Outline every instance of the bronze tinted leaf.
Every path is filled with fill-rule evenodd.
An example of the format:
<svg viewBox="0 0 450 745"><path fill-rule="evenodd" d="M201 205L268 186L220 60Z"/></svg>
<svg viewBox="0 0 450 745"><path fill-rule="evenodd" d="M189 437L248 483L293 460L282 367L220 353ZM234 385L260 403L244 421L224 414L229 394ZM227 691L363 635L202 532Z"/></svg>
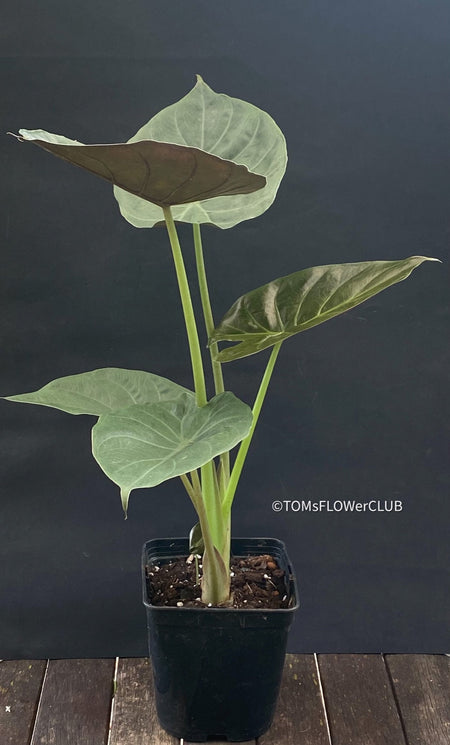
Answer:
<svg viewBox="0 0 450 745"><path fill-rule="evenodd" d="M247 167L250 172L260 174L268 180L265 186L253 193L229 195L174 206L172 210L174 221L213 225L222 229L228 229L243 221L257 217L266 211L273 202L286 168L287 160L286 142L282 132L269 114L248 102L212 90L201 77L197 75L197 82L190 92L181 99L160 111L138 130L129 142L153 140L197 148L219 157ZM122 215L129 223L138 228L152 227L161 220L160 210L151 203L115 187L114 192Z"/></svg>
<svg viewBox="0 0 450 745"><path fill-rule="evenodd" d="M47 151L88 171L133 194L160 206L180 205L220 196L246 194L262 189L266 183L265 177L251 172L246 167L221 158L196 148L149 140L127 143L100 145L86 145L39 130L32 131L20 130L19 139L33 142Z"/></svg>
<svg viewBox="0 0 450 745"><path fill-rule="evenodd" d="M413 256L403 260L393 261L375 261L321 266L306 269L275 280L244 295L236 301L213 332L210 342L230 341L236 343L224 349L218 354L219 361L226 362L241 358L258 352L347 311L394 284L408 277L415 268L425 261L439 261L432 258L421 256Z"/></svg>

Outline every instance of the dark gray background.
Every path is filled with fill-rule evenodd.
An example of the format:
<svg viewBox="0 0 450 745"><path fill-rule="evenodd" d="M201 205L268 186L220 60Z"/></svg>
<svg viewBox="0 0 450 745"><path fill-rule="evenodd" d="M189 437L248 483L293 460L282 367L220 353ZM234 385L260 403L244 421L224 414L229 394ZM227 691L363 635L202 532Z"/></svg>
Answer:
<svg viewBox="0 0 450 745"><path fill-rule="evenodd" d="M220 316L240 294L278 276L315 264L398 258L419 254L440 257L444 264L423 264L410 279L341 317L288 341L283 347L234 510L234 535L270 535L285 539L299 577L302 604L289 647L296 652L449 652L448 444L448 298L450 62L450 5L445 1L304 0L300 2L142 2L25 2L5 7L1 33L2 132L42 128L90 143L125 141L158 110L186 95L198 72L216 91L243 98L271 113L286 135L290 161L275 204L262 217L227 231L204 229L204 242L216 315ZM0 394L33 391L53 378L105 366L147 369L190 386L186 342L165 230L135 230L121 218L109 186L37 149L0 136L2 228ZM1 525L0 657L143 655L146 649L145 615L140 603L139 553L145 538L185 535L195 519L190 504L177 481L132 495L128 522L123 521L117 489L100 471L89 454L90 417L73 417L48 409L0 402ZM404 511L394 514L272 513L273 499L353 499L402 499ZM263 353L225 367L227 387L251 404L267 356ZM180 230L186 244L188 269L193 269L190 227Z"/></svg>

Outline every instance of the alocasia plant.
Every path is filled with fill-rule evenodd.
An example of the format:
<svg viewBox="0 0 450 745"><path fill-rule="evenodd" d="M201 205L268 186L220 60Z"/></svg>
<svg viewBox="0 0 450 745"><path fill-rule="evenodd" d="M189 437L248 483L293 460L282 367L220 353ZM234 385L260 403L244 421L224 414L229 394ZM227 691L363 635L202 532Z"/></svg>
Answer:
<svg viewBox="0 0 450 745"><path fill-rule="evenodd" d="M149 372L107 368L55 380L34 393L10 396L9 400L50 406L74 414L90 414L99 418L92 431L92 454L108 477L119 486L125 514L132 489L152 487L179 475L200 520L193 532L193 541L203 552L202 600L209 605L229 602L230 515L235 492L281 345L285 339L348 310L409 275L428 257L416 256L401 260L328 265L305 269L273 281L239 298L218 325L214 324L204 263L200 227L203 222L227 229L264 212L273 201L286 168L287 156L284 136L270 116L249 103L213 92L200 77L188 96L157 114L126 143L106 145L87 145L40 130L20 130L18 136L112 183L122 216L135 227L151 227L165 220L172 251L189 344L194 386L193 392L171 381ZM204 368L196 320L175 221L192 223L198 280L216 396L208 401ZM272 348L252 409L225 389L221 365L268 348ZM241 443L233 460L229 452ZM235 342L219 350L219 342Z"/></svg>

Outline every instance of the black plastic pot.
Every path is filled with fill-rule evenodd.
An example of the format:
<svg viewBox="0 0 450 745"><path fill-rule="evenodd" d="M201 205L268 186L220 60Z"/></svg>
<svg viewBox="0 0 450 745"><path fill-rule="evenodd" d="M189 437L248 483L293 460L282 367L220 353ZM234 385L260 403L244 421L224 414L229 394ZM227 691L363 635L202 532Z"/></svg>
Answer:
<svg viewBox="0 0 450 745"><path fill-rule="evenodd" d="M151 605L147 594L145 566L155 560L160 563L189 553L187 538L149 540L143 547L143 589L147 616L150 654L154 675L157 712L162 727L175 737L203 742L212 737L236 742L253 739L264 733L270 727L279 690L289 628L298 605L298 590L284 544L276 539L266 538L242 538L231 540L231 551L236 556L272 554L286 574L286 591L291 599L289 608L276 610L217 608L196 608L160 607Z"/></svg>

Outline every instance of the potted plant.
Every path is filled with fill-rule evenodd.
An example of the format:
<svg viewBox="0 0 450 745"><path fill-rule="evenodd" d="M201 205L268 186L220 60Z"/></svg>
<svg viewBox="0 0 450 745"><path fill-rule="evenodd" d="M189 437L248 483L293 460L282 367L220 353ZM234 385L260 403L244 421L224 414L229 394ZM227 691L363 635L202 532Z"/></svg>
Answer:
<svg viewBox="0 0 450 745"><path fill-rule="evenodd" d="M7 400L51 406L72 414L88 414L98 417L92 431L92 453L105 474L119 486L125 516L131 491L154 486L179 476L199 518L188 539L160 539L147 542L143 554L143 583L159 716L163 727L176 736L199 741L218 735L236 741L257 737L270 726L282 671L288 629L299 598L284 544L274 539L231 539L231 510L240 476L282 343L289 337L343 313L411 274L427 257L415 256L395 261L376 261L312 267L277 279L238 298L219 323L214 324L203 255L200 224L207 222L225 229L263 213L273 201L287 165L285 137L269 115L246 102L213 92L199 76L195 86L184 98L156 115L125 144L88 145L40 130L20 130L18 137L111 182L123 217L138 228L166 223L188 336L194 391L151 372L105 368L54 380L36 392L10 396ZM209 399L196 317L176 226L177 221L192 223L197 274L215 394ZM271 350L252 408L225 389L222 365L266 349ZM263 597L245 598L229 581L241 572L246 588L260 587Z"/></svg>

